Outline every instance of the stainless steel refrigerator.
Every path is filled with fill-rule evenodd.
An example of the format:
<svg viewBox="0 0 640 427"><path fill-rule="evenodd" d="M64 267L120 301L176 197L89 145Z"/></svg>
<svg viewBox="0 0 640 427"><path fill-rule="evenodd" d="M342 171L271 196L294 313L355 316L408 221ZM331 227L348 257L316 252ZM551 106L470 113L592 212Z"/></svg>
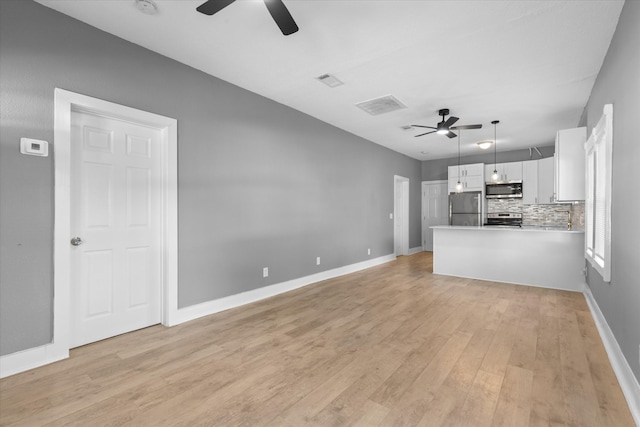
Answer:
<svg viewBox="0 0 640 427"><path fill-rule="evenodd" d="M481 192L464 192L460 193L451 193L449 196L449 225L475 226L479 226L482 224L481 217L482 213L481 205L482 201Z"/></svg>

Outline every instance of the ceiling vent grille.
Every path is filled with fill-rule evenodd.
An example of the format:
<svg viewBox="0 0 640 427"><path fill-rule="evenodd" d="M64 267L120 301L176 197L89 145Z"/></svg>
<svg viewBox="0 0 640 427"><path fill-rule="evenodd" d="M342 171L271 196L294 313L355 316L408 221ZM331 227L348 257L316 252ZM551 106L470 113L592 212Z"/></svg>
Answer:
<svg viewBox="0 0 640 427"><path fill-rule="evenodd" d="M382 97L373 99L355 104L359 108L371 115L378 115L395 111L401 109L407 108L405 105L392 95Z"/></svg>
<svg viewBox="0 0 640 427"><path fill-rule="evenodd" d="M345 84L336 77L330 74L324 74L315 78L317 79L317 80L332 88L335 87Z"/></svg>

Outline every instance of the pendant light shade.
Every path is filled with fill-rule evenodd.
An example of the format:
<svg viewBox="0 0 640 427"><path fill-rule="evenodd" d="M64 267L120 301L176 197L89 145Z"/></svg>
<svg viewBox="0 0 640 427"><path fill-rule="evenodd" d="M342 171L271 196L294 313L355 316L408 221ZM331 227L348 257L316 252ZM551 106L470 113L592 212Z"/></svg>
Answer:
<svg viewBox="0 0 640 427"><path fill-rule="evenodd" d="M497 120L495 120L491 122L494 126L494 143L493 141L494 149L494 170L491 178L493 182L498 181L499 177L499 175L497 171L497 124L500 122Z"/></svg>

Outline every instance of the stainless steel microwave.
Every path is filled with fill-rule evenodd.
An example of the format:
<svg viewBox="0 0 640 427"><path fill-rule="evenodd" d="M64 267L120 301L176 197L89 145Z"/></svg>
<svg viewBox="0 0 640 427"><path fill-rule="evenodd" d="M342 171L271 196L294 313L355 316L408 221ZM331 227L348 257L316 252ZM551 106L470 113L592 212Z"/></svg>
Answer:
<svg viewBox="0 0 640 427"><path fill-rule="evenodd" d="M510 181L508 182L490 182L486 183L486 190L485 194L487 199L514 198L523 198L522 187L522 181Z"/></svg>

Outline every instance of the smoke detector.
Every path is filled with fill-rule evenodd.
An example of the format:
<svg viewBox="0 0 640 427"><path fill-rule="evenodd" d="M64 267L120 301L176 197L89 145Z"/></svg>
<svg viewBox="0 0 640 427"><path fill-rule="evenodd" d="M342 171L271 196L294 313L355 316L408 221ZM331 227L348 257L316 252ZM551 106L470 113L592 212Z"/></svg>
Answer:
<svg viewBox="0 0 640 427"><path fill-rule="evenodd" d="M143 13L144 13L148 15L152 15L157 14L158 10L157 6L153 0L135 0L136 7Z"/></svg>

